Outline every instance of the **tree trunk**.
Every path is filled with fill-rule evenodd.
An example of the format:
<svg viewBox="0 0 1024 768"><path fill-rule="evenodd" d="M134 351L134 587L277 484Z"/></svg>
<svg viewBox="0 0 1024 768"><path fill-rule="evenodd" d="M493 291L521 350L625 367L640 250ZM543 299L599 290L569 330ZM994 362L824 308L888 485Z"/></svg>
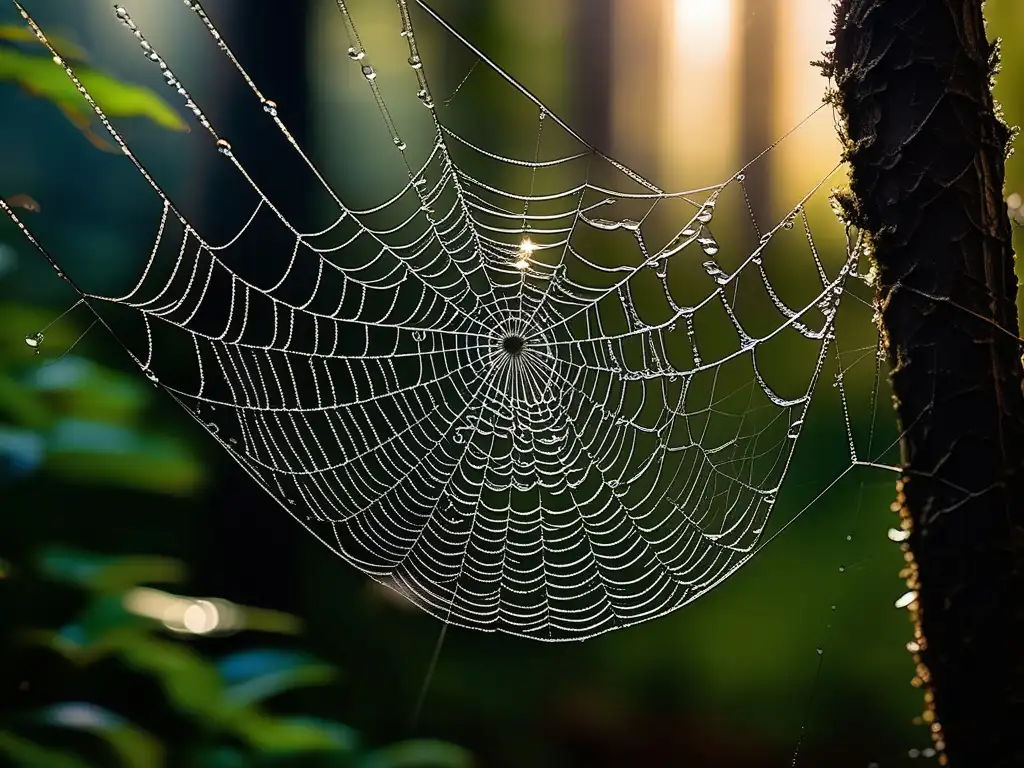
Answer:
<svg viewBox="0 0 1024 768"><path fill-rule="evenodd" d="M841 201L851 222L870 234L877 273L876 308L891 368L895 406L901 426L902 477L898 484L898 506L907 532L905 577L917 598L909 605L916 629L909 647L919 665L915 684L925 687L925 714L943 764L966 768L1024 765L1024 503L1024 402L1010 224L1002 197L1005 153L1010 134L996 111L990 87L996 52L985 36L981 0L840 0L836 10L835 47L824 64L837 83L833 99L844 125L852 193Z"/></svg>

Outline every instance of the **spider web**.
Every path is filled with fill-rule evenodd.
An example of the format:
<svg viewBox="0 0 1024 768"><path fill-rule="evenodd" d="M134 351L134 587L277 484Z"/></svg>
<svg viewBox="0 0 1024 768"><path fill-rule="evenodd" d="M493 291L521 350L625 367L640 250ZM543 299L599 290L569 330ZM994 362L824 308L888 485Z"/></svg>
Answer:
<svg viewBox="0 0 1024 768"><path fill-rule="evenodd" d="M593 147L420 0L396 0L381 61L392 62L397 44L408 63L400 70L374 67L374 45L345 1L336 0L349 40L350 76L362 81L376 110L374 141L387 143L376 187L387 191L363 205L337 190L290 135L279 106L259 90L199 2L183 2L218 46L325 196L331 210L325 227L303 228L257 182L260 158L227 140L123 6L114 12L253 197L249 218L231 239L215 245L192 226L55 50L53 56L163 205L152 244L134 285L121 295L80 294L152 382L171 395L293 516L343 559L449 624L552 641L579 640L666 614L714 588L757 553L835 337L836 315L861 251L854 232L843 254L819 255L805 205L827 182L828 176L768 228L757 225L744 182L756 160L720 184L668 193ZM273 264L252 265L244 237L257 222L278 232ZM161 367L162 351L186 341L192 366ZM521 146L495 147L487 120L502 119ZM463 65L452 78L433 51L457 48ZM60 268L6 204L2 207L65 279ZM723 208L742 212L746 226L718 225ZM807 286L785 278L797 269L816 276ZM25 9L14 2L41 42L50 44ZM496 114L481 117L486 103L497 104Z"/></svg>

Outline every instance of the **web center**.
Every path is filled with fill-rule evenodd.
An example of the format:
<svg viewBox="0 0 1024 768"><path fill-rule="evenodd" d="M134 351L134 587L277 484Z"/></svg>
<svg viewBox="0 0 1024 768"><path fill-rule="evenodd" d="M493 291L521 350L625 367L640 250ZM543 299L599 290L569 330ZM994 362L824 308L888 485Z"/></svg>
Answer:
<svg viewBox="0 0 1024 768"><path fill-rule="evenodd" d="M522 352L526 344L526 340L521 335L511 334L504 337L502 341L502 346L505 352L512 356L517 356Z"/></svg>

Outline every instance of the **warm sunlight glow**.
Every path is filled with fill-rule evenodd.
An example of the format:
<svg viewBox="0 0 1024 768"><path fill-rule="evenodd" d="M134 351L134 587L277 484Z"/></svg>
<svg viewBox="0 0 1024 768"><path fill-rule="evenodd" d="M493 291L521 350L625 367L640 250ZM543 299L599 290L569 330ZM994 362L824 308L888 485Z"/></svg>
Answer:
<svg viewBox="0 0 1024 768"><path fill-rule="evenodd" d="M665 26L670 39L667 44L661 102L666 106L661 122L661 142L662 152L673 178L688 187L717 182L723 168L734 166L736 123L736 72L734 6L733 0L674 0L671 6L671 23Z"/></svg>
<svg viewBox="0 0 1024 768"><path fill-rule="evenodd" d="M728 0L675 0L675 31L677 36L688 41L694 55L715 55L715 48L721 47L728 40L732 18L732 3Z"/></svg>
<svg viewBox="0 0 1024 768"><path fill-rule="evenodd" d="M197 600L187 607L182 617L182 623L185 630L194 634L206 634L216 629L219 623L219 612L214 604L205 600Z"/></svg>
<svg viewBox="0 0 1024 768"><path fill-rule="evenodd" d="M207 634L216 630L225 631L240 626L237 607L228 601L216 599L197 599L179 596L151 588L135 588L124 596L123 605L128 612L161 622L166 628L176 632L195 634Z"/></svg>
<svg viewBox="0 0 1024 768"><path fill-rule="evenodd" d="M809 62L820 59L833 22L832 4L815 0L786 0L778 5L779 12L777 57L778 79L778 104L775 110L773 131L776 136L780 136L795 126L820 104L828 84L818 68L811 66ZM841 150L830 108L825 109L800 130L799 139L782 143L775 151L776 187L780 199L789 199L807 189L819 179L822 171L838 162ZM843 177L838 175L831 180L834 185L842 185Z"/></svg>

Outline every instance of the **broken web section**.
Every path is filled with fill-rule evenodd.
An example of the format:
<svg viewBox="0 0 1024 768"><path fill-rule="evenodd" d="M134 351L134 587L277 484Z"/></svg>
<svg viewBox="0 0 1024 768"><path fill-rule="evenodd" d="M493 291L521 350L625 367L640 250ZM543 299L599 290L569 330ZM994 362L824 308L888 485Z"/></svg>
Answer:
<svg viewBox="0 0 1024 768"><path fill-rule="evenodd" d="M596 150L422 3L395 2L386 23L363 24L359 9L337 1L348 42L349 79L365 93L365 120L376 126L350 150L375 158L374 184L331 179L314 165L288 132L284 108L259 90L199 2L184 4L246 85L262 119L274 123L292 161L305 167L330 213L311 228L259 184L261 156L222 136L176 71L123 6L114 13L194 120L194 136L215 146L251 200L249 217L231 238L214 243L193 227L94 102L69 65L57 59L162 204L151 251L139 259L137 281L118 295L83 294L101 318L117 315L116 333L146 376L176 399L286 510L343 559L450 624L550 641L581 639L663 615L715 588L757 551L829 350L844 284L856 265L855 243L830 264L818 253L804 206L828 178L774 223L756 222L745 202L744 171L707 188L667 193ZM255 263L245 236L258 225L277 232L272 258ZM191 366L163 368L161 349L185 343L191 350ZM796 270L814 277L800 284L782 280Z"/></svg>

